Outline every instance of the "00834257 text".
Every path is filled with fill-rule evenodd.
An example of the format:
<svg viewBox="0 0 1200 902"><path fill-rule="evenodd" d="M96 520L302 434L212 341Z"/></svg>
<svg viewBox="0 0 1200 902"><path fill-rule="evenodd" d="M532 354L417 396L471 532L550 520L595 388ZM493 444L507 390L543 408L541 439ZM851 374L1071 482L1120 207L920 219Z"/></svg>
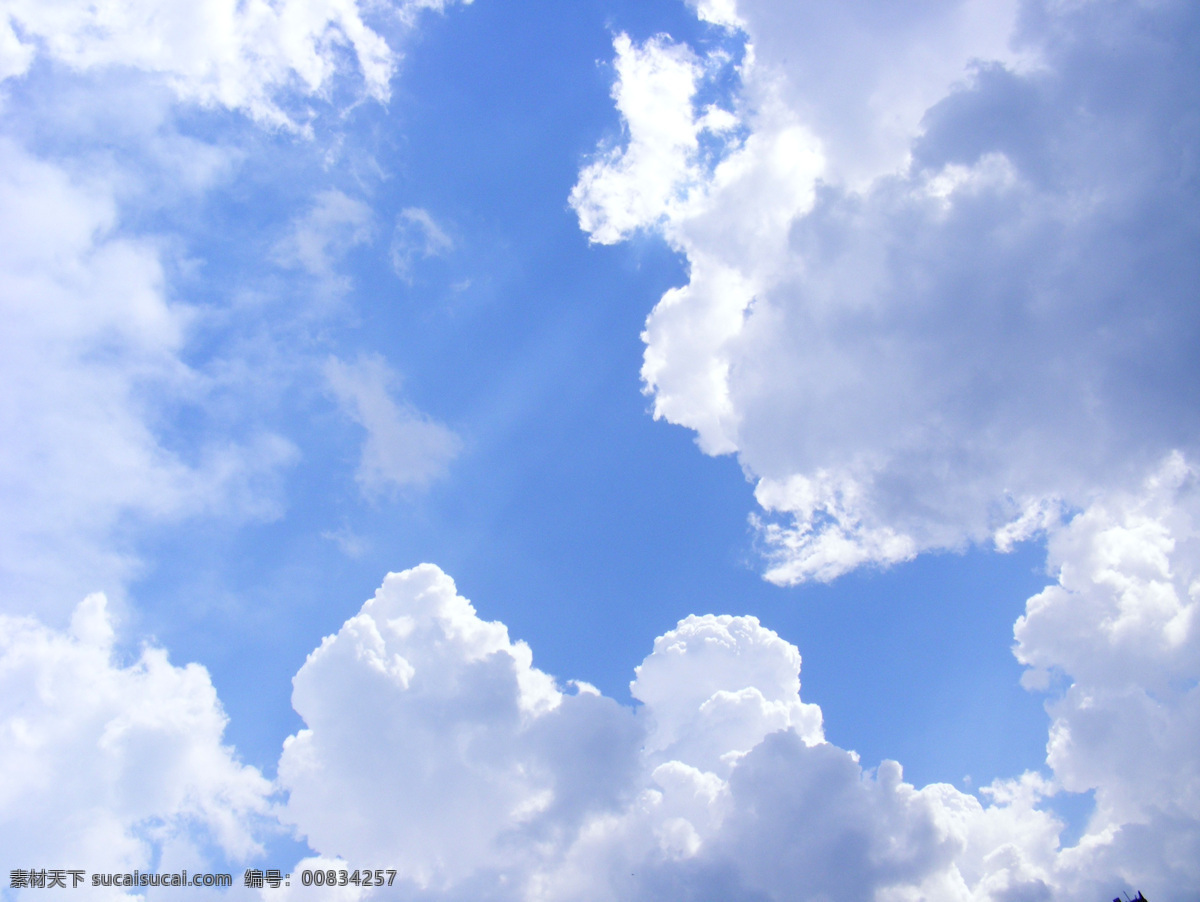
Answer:
<svg viewBox="0 0 1200 902"><path fill-rule="evenodd" d="M391 886L397 873L395 869L357 870L352 871L330 869L326 870L302 870L299 875L303 886L342 886L351 885L366 887L385 885L384 880L386 873L386 885Z"/></svg>

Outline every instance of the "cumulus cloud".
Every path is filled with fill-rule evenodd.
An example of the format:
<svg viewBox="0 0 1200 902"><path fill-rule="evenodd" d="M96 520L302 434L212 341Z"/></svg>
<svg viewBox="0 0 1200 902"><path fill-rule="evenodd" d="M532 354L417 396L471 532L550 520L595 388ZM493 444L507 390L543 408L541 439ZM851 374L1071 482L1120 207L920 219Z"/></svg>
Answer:
<svg viewBox="0 0 1200 902"><path fill-rule="evenodd" d="M511 640L503 624L481 620L450 579L430 564L388 577L373 599L314 651L294 679L293 704L307 726L286 742L279 766L279 782L290 794L285 813L315 851L365 867L395 867L403 883L440 890L468 879L476 872L525 868L538 847L562 844L557 834L589 811L614 804L627 782L637 738L633 716L591 691L563 695L552 678L533 667L529 647Z"/></svg>
<svg viewBox="0 0 1200 902"><path fill-rule="evenodd" d="M1030 599L1015 628L1017 658L1029 667L1022 681L1033 689L1066 685L1047 705L1051 718L1047 760L1061 786L1072 792L1095 792L1095 808L1085 838L1066 860L1081 873L1118 866L1132 881L1166 895L1200 887L1200 765L1194 753L1200 742L1200 482L1196 468L1173 454L1137 492L1115 493L1077 516L1050 540L1049 563L1058 576L1057 583Z"/></svg>
<svg viewBox="0 0 1200 902"><path fill-rule="evenodd" d="M351 364L332 357L325 366L325 375L331 391L344 412L367 431L357 478L364 490L373 493L399 487L421 487L442 475L461 449L461 441L452 430L428 417L407 403L393 398L393 391L400 379L379 355L366 355Z"/></svg>
<svg viewBox="0 0 1200 902"><path fill-rule="evenodd" d="M4 839L6 868L79 868L100 873L199 868L213 847L233 861L261 852L257 837L268 823L271 785L256 769L242 764L223 740L226 718L206 670L198 665L174 666L163 649L146 645L134 660L123 664L114 648L114 626L104 595L95 594L78 604L67 631L52 630L34 618L0 616L0 834Z"/></svg>
<svg viewBox="0 0 1200 902"><path fill-rule="evenodd" d="M583 170L570 198L582 225L594 242L613 243L635 229L655 225L681 201L687 187L698 182L702 174L697 159L701 136L707 131L719 131L737 121L716 107L708 109L707 118L697 117L691 103L704 70L700 60L686 47L659 36L638 47L623 33L615 38L617 79L612 94L625 125L626 144L610 148Z"/></svg>
<svg viewBox="0 0 1200 902"><path fill-rule="evenodd" d="M852 897L1098 898L1123 881L1168 898L1189 898L1200 882L1197 870L1197 667L1195 489L1197 315L1193 304L1197 133L1187 122L1196 101L1195 12L1188 4L1026 4L1019 13L1001 4L939 3L900 10L742 1L699 4L696 11L746 47L730 109L738 126L705 137L713 64L661 37L639 46L618 39L616 99L628 131L625 147L604 151L582 173L571 199L592 241L617 242L639 228L655 228L689 260L689 283L664 295L646 323L643 376L658 416L692 428L707 453L735 453L754 479L770 580L832 579L857 565L901 561L924 550L989 540L1002 550L1041 529L1049 533L1049 565L1058 582L1030 600L1015 634L1028 688L1050 692L1047 773L993 786L988 807L946 790L926 813L935 829L897 827L881 835L915 835L908 859L869 851L884 805L855 820L866 804L852 793L812 802L833 821L845 814L859 859L844 858L842 871L864 881L838 890ZM724 869L697 870L692 884L672 874L668 896L703 898L700 883L720 878L750 897L779 898L807 883L820 895L823 863L851 854L831 845L813 859L798 840L738 875L759 844L820 829L788 810L789 791L808 792L794 739L794 763L777 766L750 807L774 826L737 843L720 830L695 858L705 859L729 842ZM1059 850L1057 827L1039 806L1048 794L1091 792L1096 806L1080 842ZM783 760L785 743L770 737L736 764L727 792L760 760ZM646 96L674 107L670 136L648 127L634 111ZM629 163L640 156L672 162L653 171ZM724 149L714 165L703 154L714 142ZM730 837L744 828L726 812Z"/></svg>
<svg viewBox="0 0 1200 902"><path fill-rule="evenodd" d="M655 228L689 260L689 283L666 293L646 321L643 377L657 416L691 428L707 453L735 453L756 484L768 578L783 584L831 578L864 563L892 563L926 550L990 541L1004 548L1089 503L1104 486L1132 486L1171 449L1195 452L1198 317L1191 293L1197 280L1196 165L1200 141L1189 114L1196 106L1195 8L1185 3L1024 4L943 2L903 8L742 0L699 7L744 49L727 109L734 128L699 100L714 93L713 61L660 37L639 46L618 38L616 99L628 132L624 147L604 151L582 173L571 199L593 241L616 242L638 228Z"/></svg>
<svg viewBox="0 0 1200 902"><path fill-rule="evenodd" d="M914 7L702 0L696 13L724 30L724 48L703 56L662 36L639 45L618 37L614 96L626 130L622 146L603 149L582 172L570 199L590 240L609 243L652 229L687 257L688 283L665 293L646 321L643 378L657 416L693 429L705 453L735 453L755 485L768 579L787 585L979 541L1003 550L1038 532L1048 535L1052 585L1030 600L1014 631L1028 689L1049 693L1046 769L987 787L983 801L946 787L906 787L889 763L864 773L847 753L807 739L795 723L729 757L730 771L705 765L714 782L691 777L692 798L713 799L707 834L699 817L672 825L674 863L655 868L622 847L628 812L570 852L576 898L602 868L621 878L611 897L1093 899L1122 886L1169 898L1191 898L1200 885L1196 767L1200 547L1196 544L1197 362L1197 171L1195 8L1183 3L988 4L946 1ZM1096 805L1079 842L1064 849L1046 798L1089 791ZM733 89L715 110L734 58Z"/></svg>
<svg viewBox="0 0 1200 902"><path fill-rule="evenodd" d="M823 741L820 707L799 701L800 656L796 648L761 626L755 618L724 616L691 616L655 641L653 653L638 667L631 691L653 723L645 749L650 753L725 775L740 756L758 744L768 732L791 729L810 744Z"/></svg>
<svg viewBox="0 0 1200 902"><path fill-rule="evenodd" d="M864 769L856 754L823 741L820 708L800 700L800 652L752 617L690 616L657 640L630 687L639 707L626 710L585 684L561 685L533 665L531 650L498 623L483 620L446 575L431 564L389 575L370 601L312 653L294 680L293 701L306 726L286 741L278 773L288 797L284 816L318 855L304 867L396 867L398 897L418 899L609 900L960 900L964 902L1104 898L1135 886L1163 900L1185 900L1197 886L1195 724L1196 629L1171 628L1182 610L1195 605L1196 520L1177 516L1181 496L1194 509L1195 473L1176 459L1143 491L1076 517L1058 554L1064 577L1035 598L1017 629L1019 658L1035 668L1053 668L1073 684L1052 701L1047 771L995 782L976 797L946 785L912 786L895 761ZM1124 606L1141 609L1140 628L1161 636L1176 656L1164 663L1147 654L1128 665L1106 652L1121 629L1112 624L1111 586L1133 588ZM1048 796L1091 789L1098 808L1077 844L1061 847L1062 824L1044 804ZM1185 592L1171 606L1163 602L1163 582ZM374 890L347 889L347 898L374 897Z"/></svg>
<svg viewBox="0 0 1200 902"><path fill-rule="evenodd" d="M997 781L976 797L946 785L912 786L895 761L864 769L856 754L823 741L820 709L800 699L800 652L752 617L690 616L656 641L630 687L640 706L630 711L583 683L557 684L501 623L484 621L446 575L430 564L388 576L373 598L311 654L294 679L293 703L305 727L285 742L277 773L287 802L273 810L270 784L221 742L226 720L204 668L171 665L164 650L149 645L126 664L114 654L114 628L103 595L87 597L62 633L31 618L0 617L1 828L13 861L61 859L94 871L199 867L211 846L232 861L261 852L257 839L278 814L316 853L289 869L396 868L396 897L438 900L820 900L1086 900L1137 887L1166 902L1188 899L1200 882L1200 773L1196 768L1197 588L1197 475L1184 461L1173 457L1141 491L1110 499L1074 519L1051 554L1061 577L1030 602L1017 630L1017 653L1037 685L1042 672L1061 682L1051 702L1047 773ZM1076 845L1061 847L1062 824L1044 805L1049 795L1094 790L1097 808ZM374 898L381 892L349 886L321 897ZM286 896L309 897L296 879Z"/></svg>
<svg viewBox="0 0 1200 902"><path fill-rule="evenodd" d="M278 829L268 805L271 785L221 741L226 720L206 671L198 666L174 667L163 650L148 645L131 660L116 647L105 596L93 595L77 609L68 632L58 632L78 598L102 586L119 609L128 580L138 572L138 540L144 529L199 514L270 519L279 513L276 477L295 452L290 443L251 424L236 441L212 398L240 378L244 348L210 366L191 339L222 316L182 299L172 271L198 269L179 234L148 233L145 225L182 197L190 202L231 172L238 153L209 132L205 140L179 134L166 109L172 104L232 109L268 126L303 129L308 115L300 101L329 96L337 77L357 65L368 96L384 102L397 57L364 21L360 4L349 2L40 3L0 2L0 79L24 79L25 85L5 84L7 131L28 141L0 135L0 436L0 611L38 612L39 619L0 615L0 832L10 868L60 866L103 872L202 867L216 856L232 862L260 853L259 828ZM338 192L326 192L276 248L276 261L334 282L337 256L366 238L371 222L366 206ZM383 12L407 25L420 8L441 8L439 0L416 0ZM180 441L177 416L183 407L196 430Z"/></svg>

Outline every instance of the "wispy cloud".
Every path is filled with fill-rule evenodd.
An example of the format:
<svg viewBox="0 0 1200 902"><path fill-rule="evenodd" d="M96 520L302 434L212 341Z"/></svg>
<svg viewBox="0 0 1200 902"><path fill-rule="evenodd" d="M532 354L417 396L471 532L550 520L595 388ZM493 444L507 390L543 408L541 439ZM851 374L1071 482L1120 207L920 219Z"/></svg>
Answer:
<svg viewBox="0 0 1200 902"><path fill-rule="evenodd" d="M454 248L453 241L425 209L410 207L401 211L397 218L390 249L390 255L394 271L403 279L411 283L413 266L417 260L443 256Z"/></svg>
<svg viewBox="0 0 1200 902"><path fill-rule="evenodd" d="M364 23L363 10L356 0L319 4L288 1L274 4L256 0L234 5L218 0L202 0L182 5L163 0L147 0L104 6L83 2L47 4L29 0L13 0L0 13L0 46L6 62L0 76L24 74L39 53L79 71L121 66L140 70L162 79L184 101L242 111L265 124L303 130L305 123L283 94L310 96L323 92L343 67L339 46L350 47L367 96L386 101L397 59L382 37Z"/></svg>
<svg viewBox="0 0 1200 902"><path fill-rule="evenodd" d="M282 266L302 269L318 280L317 294L327 297L337 297L347 292L352 284L350 278L340 273L340 266L347 252L354 247L369 242L373 229L373 213L368 205L337 190L326 190L317 194L311 207L292 222L290 230L273 248L273 258Z"/></svg>
<svg viewBox="0 0 1200 902"><path fill-rule="evenodd" d="M100 185L82 185L60 167L29 155L8 141L0 142L0 306L6 326L0 336L0 380L5 385L0 413L0 585L7 610L68 610L84 593L101 587L119 595L134 566L134 552L117 538L121 527L222 510L252 516L273 516L277 511L269 483L270 474L291 458L292 448L283 438L263 433L240 444L223 435L210 435L185 459L165 444L160 428L164 408L186 399L202 399L206 390L203 376L183 361L194 310L169 299L160 251L154 242L122 234L113 193Z"/></svg>
<svg viewBox="0 0 1200 902"><path fill-rule="evenodd" d="M374 494L398 488L422 487L444 474L449 464L461 450L462 442L453 431L422 413L410 404L393 396L400 379L380 356L369 354L350 364L332 357L327 363L324 372L332 393L345 414L367 430L357 477L365 493Z"/></svg>

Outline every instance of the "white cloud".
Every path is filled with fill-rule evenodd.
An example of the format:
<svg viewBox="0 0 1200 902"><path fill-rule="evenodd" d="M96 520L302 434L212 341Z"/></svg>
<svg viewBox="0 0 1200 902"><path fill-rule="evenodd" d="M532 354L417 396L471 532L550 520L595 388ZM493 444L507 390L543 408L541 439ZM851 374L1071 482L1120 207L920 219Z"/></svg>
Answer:
<svg viewBox="0 0 1200 902"><path fill-rule="evenodd" d="M453 249L454 243L447 233L440 227L425 209L410 207L401 211L397 218L390 249L390 255L394 272L404 280L411 282L413 265L418 258L430 258L444 255Z"/></svg>
<svg viewBox="0 0 1200 902"><path fill-rule="evenodd" d="M338 265L349 250L370 241L373 229L373 213L368 205L339 191L331 189L317 193L311 208L294 219L289 232L274 246L273 257L282 266L302 269L317 279L316 293L327 298L339 297L349 291L352 284L349 278L338 274Z"/></svg>
<svg viewBox="0 0 1200 902"><path fill-rule="evenodd" d="M644 749L649 753L669 761L677 760L709 772L726 775L733 764L771 732L792 729L810 745L823 741L820 707L799 701L800 657L796 648L760 626L755 617L691 616L654 642L654 651L637 670L637 678L631 686L633 696L643 703L652 727Z"/></svg>
<svg viewBox="0 0 1200 902"><path fill-rule="evenodd" d="M609 244L622 239L634 229L653 225L666 214L685 185L700 176L692 157L697 153L703 123L697 121L690 104L702 73L697 58L685 47L659 37L638 48L623 33L615 38L617 80L612 93L626 126L627 145L612 148L583 170L570 199L592 241Z"/></svg>
<svg viewBox="0 0 1200 902"><path fill-rule="evenodd" d="M942 0L891 8L866 0L851 0L842 4L788 3L775 0L737 0L724 4L701 4L702 14L726 7L715 19L728 22L735 18L754 48L742 98L760 114L777 105L779 109L766 116L785 115L802 123L819 138L833 181L866 188L875 177L902 168L928 109L964 80L969 65L977 59L994 60L1025 70L1041 62L1036 48L1014 41L1022 5L1016 0Z"/></svg>
<svg viewBox="0 0 1200 902"><path fill-rule="evenodd" d="M181 5L150 0L114 3L0 1L0 74L28 79L8 115L10 131L38 134L38 153L0 136L0 306L6 329L0 340L0 373L6 389L0 407L0 607L61 617L78 597L102 587L119 605L126 585L137 572L140 528L205 512L265 519L279 515L277 474L296 454L290 443L228 413L258 387L294 376L294 362L268 374L257 357L273 336L252 335L254 310L186 304L188 276L212 261L191 260L179 234L153 234L138 225L197 202L234 171L241 152L218 132L212 143L178 132L171 102L228 107L270 125L303 124L307 116L295 98L328 95L339 71L358 64L368 95L385 102L396 56L365 23L357 0L267 3L214 0ZM321 191L273 249L274 262L315 276L304 281L320 295L340 296L349 284L338 272L343 254L370 239L373 221L367 205L336 190ZM420 8L441 9L441 2L411 2L375 12L408 28ZM184 406L206 425L199 437L177 445L173 429ZM223 347L211 341L199 355L191 339L199 332L232 339ZM415 433L434 446L440 434L418 417ZM188 365L209 351L217 359Z"/></svg>
<svg viewBox="0 0 1200 902"><path fill-rule="evenodd" d="M783 898L1092 899L1126 888L1165 898L1190 898L1200 886L1200 776L1193 751L1200 743L1200 545L1197 541L1196 305L1196 130L1179 126L1196 102L1195 9L1183 3L1027 4L1016 21L1011 6L945 2L895 9L752 2L698 3L698 14L748 43L728 109L739 118L711 163L698 97L714 94L713 64L660 37L639 47L619 39L615 99L628 127L627 146L602 152L582 173L571 199L592 241L620 241L637 228L654 228L688 258L689 283L666 293L646 322L643 377L657 416L692 428L706 453L735 453L756 486L769 580L790 584L985 540L1002 549L1044 530L1057 583L1031 599L1015 631L1029 688L1051 690L1046 772L992 785L990 806L947 787L906 788L886 764L865 779L845 752L777 733L736 755L727 778L708 753L707 772L682 762L660 772L687 802L655 822L658 799L586 832L558 872L564 897L602 883L592 898ZM1097 806L1079 842L1064 850L1043 798L1091 791ZM648 128L627 99L652 96L672 106L670 135ZM636 173L626 160L649 143L669 165ZM736 736L737 724L698 721L697 737ZM673 94L660 89L669 69L686 77ZM657 843L662 857L649 869L643 851ZM697 678L682 669L670 695Z"/></svg>
<svg viewBox="0 0 1200 902"><path fill-rule="evenodd" d="M1195 707L1196 629L1180 640L1190 649L1164 664L1148 654L1130 667L1109 655L1108 596L1079 600L1074 595L1156 574L1180 587L1195 582L1197 521L1177 519L1181 493L1194 508L1195 475L1176 459L1143 496L1115 500L1074 520L1062 557L1082 569L1032 600L1018 633L1022 660L1069 670L1076 659L1110 674L1105 684L1083 677L1051 708L1050 777L1029 773L985 787L982 800L941 783L919 788L904 782L897 762L864 770L855 754L823 741L820 709L799 698L799 651L750 617L691 616L656 641L631 687L641 706L631 713L582 684L570 695L533 666L529 647L511 640L503 624L481 620L447 576L431 564L388 576L371 601L312 653L294 680L294 704L306 727L286 742L279 769L288 819L325 862L392 862L401 897L437 899L605 900L945 900L949 902L1107 898L1124 889L1143 888L1151 898L1186 899L1200 882L1195 866L1200 778L1194 765ZM1099 810L1076 846L1060 848L1061 823L1043 804L1057 792L1095 789ZM1176 616L1143 584L1136 600L1161 627ZM1174 546L1143 526L1160 516ZM1154 700L1177 709L1154 719ZM1102 699L1094 714L1078 693Z"/></svg>
<svg viewBox="0 0 1200 902"><path fill-rule="evenodd" d="M364 490L373 493L397 487L423 486L442 475L461 448L461 441L453 431L428 417L405 402L394 400L393 391L399 379L382 358L376 355L360 357L355 363L346 363L332 357L325 366L325 376L336 399L346 414L367 431L357 478Z"/></svg>
<svg viewBox="0 0 1200 902"><path fill-rule="evenodd" d="M34 54L34 48L22 43L15 32L10 19L6 18L0 22L0 80L22 74L27 71L32 62Z"/></svg>
<svg viewBox="0 0 1200 902"><path fill-rule="evenodd" d="M747 48L728 107L738 117L714 166L697 140L711 114L695 104L706 63L661 37L639 47L618 39L616 98L628 129L627 146L602 153L582 174L571 199L593 240L617 241L636 227L654 227L689 260L689 283L666 293L646 321L643 377L657 416L690 428L707 454L735 453L756 485L769 579L784 584L832 578L862 564L901 561L923 551L989 541L1004 549L1115 484L1130 487L1170 449L1197 450L1195 258L1195 130L1178 126L1195 103L1194 8L1184 3L1029 4L1017 19L1012 4L941 2L912 7L749 2L702 7L709 19L742 22ZM632 168L640 156L670 164Z"/></svg>
<svg viewBox="0 0 1200 902"><path fill-rule="evenodd" d="M168 299L159 251L154 245L119 233L116 203L105 188L77 183L58 167L33 158L10 142L0 140L0 307L6 327L0 340L0 435L0 587L7 610L67 611L80 596L101 587L120 592L135 563L121 535L128 527L211 510L266 517L276 513L270 490L260 482L291 455L291 448L278 437L264 436L241 448L213 439L194 449L190 462L163 446L154 427L168 404L204 397L206 380L181 359L194 311Z"/></svg>
<svg viewBox="0 0 1200 902"><path fill-rule="evenodd" d="M1200 765L1195 752L1200 746L1200 484L1195 468L1173 454L1137 493L1115 493L1081 513L1051 539L1049 562L1059 581L1031 599L1015 628L1017 658L1030 667L1022 681L1033 687L1048 687L1061 680L1067 687L1047 705L1052 719L1047 759L1058 781L1073 793L1094 790L1096 807L1083 842L1066 859L1083 880L1091 872L1118 869L1153 897L1200 888Z"/></svg>
<svg viewBox="0 0 1200 902"><path fill-rule="evenodd" d="M400 897L437 899L636 900L934 899L958 902L1106 898L1126 887L1171 902L1200 885L1200 778L1194 760L1199 628L1171 626L1196 600L1198 543L1195 472L1173 458L1142 493L1116 498L1075 518L1054 553L1061 583L1034 597L1017 629L1019 658L1034 666L1066 672L1072 686L1050 706L1049 779L1031 773L985 788L983 801L946 785L911 786L893 761L865 771L855 754L822 741L820 709L799 699L799 651L750 617L691 616L656 641L631 687L640 709L626 710L584 683L565 693L500 623L483 621L446 575L430 564L388 577L373 599L312 653L295 678L293 702L306 727L285 742L278 777L288 801L278 810L318 854L294 865L291 896L308 897L296 877L301 869L395 867ZM221 743L226 720L204 668L174 666L152 645L124 665L113 654L114 628L102 595L81 603L67 632L57 632L30 618L0 617L0 831L13 862L60 860L93 871L201 868L209 843L232 861L259 853L256 834L271 828L270 784ZM1096 792L1097 811L1076 846L1059 848L1061 824L1041 803L1062 790ZM373 898L380 892L348 888L320 897ZM1128 629L1161 643L1154 655Z"/></svg>
<svg viewBox="0 0 1200 902"><path fill-rule="evenodd" d="M223 360L189 365L199 355L191 340L199 330L211 337L246 311L193 307L177 294L200 265L178 234L151 234L141 225L183 201L199 210L198 197L234 171L241 152L217 136L211 143L178 132L171 104L231 108L267 125L304 128L311 114L302 105L310 98L330 98L336 80L356 69L367 96L386 102L397 55L374 28L396 35L413 26L420 10L444 8L443 0L406 0L386 7L349 0L211 0L182 4L154 0L114 3L0 1L0 78L26 80L21 89L8 82L8 132L36 135L37 151L0 135L0 301L5 327L0 343L0 434L0 608L62 615L86 593L103 587L117 604L138 566L136 546L140 528L200 513L276 517L278 470L296 453L287 441L242 421L236 442L220 426L177 446L171 439L181 406L229 425L213 396L265 382L259 362L244 360L245 344L270 344L243 331ZM338 256L369 238L372 214L361 201L327 190L275 248L276 262L315 274L317 289L337 295L346 285L337 272ZM425 430L426 444L436 444L436 430ZM186 277L171 285L176 268Z"/></svg>
<svg viewBox="0 0 1200 902"><path fill-rule="evenodd" d="M242 421L237 442L212 425L236 405L212 403L221 391L241 396L278 375L243 357L247 344L270 344L247 329L215 354L226 359L188 366L199 354L190 339L199 331L232 333L247 325L243 310L192 307L179 297L187 276L209 261L189 260L179 234L149 234L141 225L182 200L200 210L199 196L234 171L241 152L218 132L212 143L178 132L171 104L231 108L267 125L303 128L310 117L302 102L327 97L346 70L358 70L366 96L385 102L397 57L373 28L400 35L422 10L443 8L442 0L413 0L369 10L355 0L207 0L185 4L148 0L112 3L1 1L0 6L0 76L28 81L9 101L8 131L37 135L38 156L14 140L0 138L0 309L6 325L0 341L0 375L6 387L0 410L0 593L4 609L63 613L85 593L103 587L117 604L138 566L136 547L140 528L203 512L266 518L279 515L277 473L296 453L287 441ZM346 288L337 271L338 256L370 237L371 215L364 203L327 190L275 248L276 262L309 272L319 291L335 295ZM182 406L190 406L210 428L180 448L171 439ZM176 266L186 277L169 285Z"/></svg>
<svg viewBox="0 0 1200 902"><path fill-rule="evenodd" d="M336 530L323 530L320 535L324 539L334 542L347 557L356 559L362 557L371 546L369 540L353 531L348 523L344 523Z"/></svg>
<svg viewBox="0 0 1200 902"><path fill-rule="evenodd" d="M318 193L311 209L295 221L290 232L276 247L276 256L281 263L300 267L314 275L331 277L335 262L349 249L370 239L373 216L370 209L365 203L333 189Z"/></svg>
<svg viewBox="0 0 1200 902"><path fill-rule="evenodd" d="M523 868L542 845L552 847L564 841L555 831L567 828L587 810L609 802L624 785L636 738L632 717L612 702L587 692L564 696L549 677L532 666L529 647L511 641L503 624L483 621L438 568L428 565L388 577L373 599L311 655L294 680L293 703L307 727L285 743L278 780L290 794L285 814L315 851L363 865L396 867L402 882L438 889L461 882L477 872Z"/></svg>
<svg viewBox="0 0 1200 902"><path fill-rule="evenodd" d="M346 47L352 53L368 96L386 102L397 57L381 36L364 22L364 8L355 0L287 1L283 2L212 0L183 4L152 0L115 4L76 2L47 3L36 0L7 0L0 9L0 72L10 76L24 73L39 53L80 71L115 66L138 69L165 80L182 100L243 111L264 123L295 128L296 123L279 98L288 89L309 95L327 92ZM420 7L442 8L441 2L405 2L397 9L407 19Z"/></svg>
<svg viewBox="0 0 1200 902"><path fill-rule="evenodd" d="M103 595L91 595L76 608L68 631L58 632L31 618L0 616L0 830L8 868L74 868L105 873L189 868L195 872L211 861L202 850L214 847L233 861L261 852L256 834L268 824L270 783L254 768L241 764L222 740L226 719L206 670L196 664L174 667L161 647L145 646L135 660L123 665L114 649L114 626Z"/></svg>

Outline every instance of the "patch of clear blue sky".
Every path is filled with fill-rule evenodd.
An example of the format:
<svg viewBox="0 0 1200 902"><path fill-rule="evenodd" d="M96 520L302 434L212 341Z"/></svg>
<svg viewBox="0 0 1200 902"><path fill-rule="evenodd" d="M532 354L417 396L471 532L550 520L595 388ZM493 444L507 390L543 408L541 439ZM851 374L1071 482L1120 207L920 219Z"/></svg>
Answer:
<svg viewBox="0 0 1200 902"><path fill-rule="evenodd" d="M231 180L193 205L158 211L146 226L183 231L203 267L175 284L181 296L221 307L241 291L275 299L244 306L192 348L200 366L244 346L312 364L259 402L231 399L232 412L177 411L170 441L184 448L222 416L233 432L268 426L295 441L302 459L286 473L281 520L238 528L200 519L141 538L147 573L133 589L142 629L169 647L176 662L196 660L208 666L231 719L228 736L246 760L273 774L281 740L300 725L290 706L290 678L320 640L358 610L388 572L431 560L450 573L486 619L500 619L532 646L536 665L562 678L582 678L626 702L633 671L656 637L689 613L751 613L801 648L803 697L823 705L830 741L860 751L865 766L898 758L912 781L985 782L1043 764L1047 724L1040 699L1019 689L1010 629L1027 596L1044 586L1043 549L1029 545L1006 557L983 552L926 557L883 573L855 573L831 585L782 589L762 582L746 517L755 503L736 461L703 457L685 430L652 420L638 380L643 319L663 291L686 280L681 261L658 241L640 238L615 248L589 248L566 201L580 167L599 142L620 137L612 101L611 36L622 29L640 40L662 31L693 43L716 40L676 1L478 3L424 19L407 52L389 107L361 104L342 124L347 136L333 166L322 161L333 140L324 122L312 143L257 132L231 115L196 114L183 126L216 141L228 129L248 154ZM343 417L314 376L326 356L379 352L404 378L404 397L462 434L467 446L444 480L425 490L366 500L353 479L363 432ZM352 292L323 316L309 315L308 281L267 263L284 225L328 188L368 201L379 223L372 243L351 250L343 271L354 279ZM410 285L395 276L387 259L392 221L406 207L424 207L456 242L447 258L416 262ZM327 533L357 536L365 550L350 558Z"/></svg>

